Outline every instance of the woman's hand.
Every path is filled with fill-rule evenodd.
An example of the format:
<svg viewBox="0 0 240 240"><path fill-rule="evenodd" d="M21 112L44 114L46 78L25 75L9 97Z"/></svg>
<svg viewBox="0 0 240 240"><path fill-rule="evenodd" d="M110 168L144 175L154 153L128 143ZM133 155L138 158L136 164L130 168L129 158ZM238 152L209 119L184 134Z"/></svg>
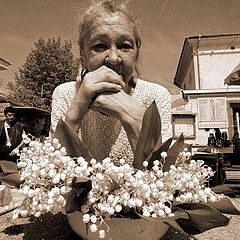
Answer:
<svg viewBox="0 0 240 240"><path fill-rule="evenodd" d="M144 112L144 108L135 100L129 95L122 90L120 92L114 93L106 93L99 95L91 105L91 110L98 111L106 115L110 116L119 120L123 126L126 132L131 146L134 152L136 145L141 129Z"/></svg>
<svg viewBox="0 0 240 240"><path fill-rule="evenodd" d="M101 66L101 67L94 71L90 72L87 73L82 81L79 91L83 97L84 96L89 102L92 102L93 98L98 94L100 94L104 92L118 92L125 87L125 83L123 81L122 77L116 73L116 72L109 68L105 66Z"/></svg>
<svg viewBox="0 0 240 240"><path fill-rule="evenodd" d="M95 97L99 94L107 92L117 92L121 91L121 89L125 87L125 83L123 82L122 77L115 72L111 69L105 66L101 66L101 67L92 72L88 72L84 77L71 105L66 115L65 122L77 132L81 125L82 120L86 113L88 112L90 104L94 101Z"/></svg>

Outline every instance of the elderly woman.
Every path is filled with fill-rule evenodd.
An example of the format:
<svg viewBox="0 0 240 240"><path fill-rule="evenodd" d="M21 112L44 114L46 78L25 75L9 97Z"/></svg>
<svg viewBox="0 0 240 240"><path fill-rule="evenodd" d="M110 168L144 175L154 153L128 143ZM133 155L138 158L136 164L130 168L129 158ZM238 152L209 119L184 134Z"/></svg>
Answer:
<svg viewBox="0 0 240 240"><path fill-rule="evenodd" d="M80 81L64 83L56 88L53 94L52 109L52 130L55 130L58 120L61 118L73 129L78 133L82 140L90 150L94 158L101 160L108 156L117 161L122 158L132 161L136 144L141 128L143 115L147 107L155 100L162 120L162 131L163 141L171 137L171 118L170 114L171 104L170 94L165 88L157 84L144 81L138 78L137 73L137 65L141 43L140 34L133 20L126 10L110 1L102 1L94 5L86 12L80 25L79 43L81 64L83 69Z"/></svg>

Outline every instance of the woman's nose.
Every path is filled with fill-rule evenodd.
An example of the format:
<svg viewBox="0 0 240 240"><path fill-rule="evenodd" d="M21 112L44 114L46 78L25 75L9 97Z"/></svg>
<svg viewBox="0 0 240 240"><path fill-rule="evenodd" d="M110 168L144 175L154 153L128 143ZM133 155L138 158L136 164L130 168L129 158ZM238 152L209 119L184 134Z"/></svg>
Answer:
<svg viewBox="0 0 240 240"><path fill-rule="evenodd" d="M105 62L110 64L113 65L118 65L122 60L120 56L117 48L112 48L108 50L108 53L106 57Z"/></svg>

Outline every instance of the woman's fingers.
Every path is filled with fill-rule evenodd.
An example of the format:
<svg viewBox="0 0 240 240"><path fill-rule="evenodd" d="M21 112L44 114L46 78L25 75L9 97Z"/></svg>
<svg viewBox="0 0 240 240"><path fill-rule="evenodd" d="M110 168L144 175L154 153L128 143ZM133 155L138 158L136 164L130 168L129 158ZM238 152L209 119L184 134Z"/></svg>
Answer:
<svg viewBox="0 0 240 240"><path fill-rule="evenodd" d="M116 84L122 87L123 89L125 86L125 84L121 75L118 74L111 69L106 67L107 66L103 66L98 69L94 71L87 73L84 78L83 83L85 85L95 84L103 82L106 82Z"/></svg>
<svg viewBox="0 0 240 240"><path fill-rule="evenodd" d="M122 87L119 85L111 83L106 82L102 82L100 83L94 84L92 87L92 91L96 94L97 94L105 92L117 92L121 91Z"/></svg>

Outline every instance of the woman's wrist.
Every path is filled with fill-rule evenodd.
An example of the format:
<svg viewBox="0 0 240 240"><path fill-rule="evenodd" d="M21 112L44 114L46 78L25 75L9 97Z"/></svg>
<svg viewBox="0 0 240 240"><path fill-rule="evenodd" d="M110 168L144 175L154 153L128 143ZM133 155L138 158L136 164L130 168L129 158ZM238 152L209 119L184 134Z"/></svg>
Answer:
<svg viewBox="0 0 240 240"><path fill-rule="evenodd" d="M84 94L79 90L74 99L69 109L66 114L65 121L77 134L81 126L82 121L87 112L88 112L90 103L88 101L86 97L84 97Z"/></svg>
<svg viewBox="0 0 240 240"><path fill-rule="evenodd" d="M135 108L130 112L126 114L121 114L120 121L124 128L126 133L133 152L135 151L136 146L139 136L141 130L143 117L144 113L144 109L140 106L136 108Z"/></svg>
<svg viewBox="0 0 240 240"><path fill-rule="evenodd" d="M82 121L84 117L88 110L88 108L85 109L81 108L76 108L74 104L72 108L71 106L70 108L66 114L65 121L74 131L78 133L79 130L81 126Z"/></svg>

